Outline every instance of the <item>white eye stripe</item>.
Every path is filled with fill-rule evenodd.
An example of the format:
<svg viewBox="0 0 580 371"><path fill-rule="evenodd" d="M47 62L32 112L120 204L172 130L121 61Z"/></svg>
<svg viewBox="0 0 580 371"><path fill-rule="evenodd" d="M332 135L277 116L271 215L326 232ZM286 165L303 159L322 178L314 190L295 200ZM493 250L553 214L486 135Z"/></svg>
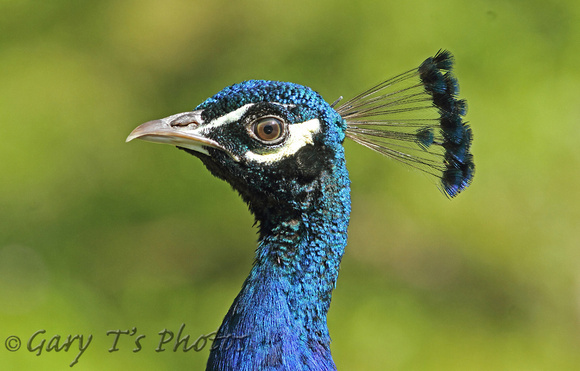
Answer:
<svg viewBox="0 0 580 371"><path fill-rule="evenodd" d="M206 124L199 128L201 132L208 132L218 127L234 122L239 121L246 113L252 106L256 105L256 103L251 103L243 106L225 115L219 117ZM287 104L271 103L285 108L296 107L292 104Z"/></svg>
<svg viewBox="0 0 580 371"><path fill-rule="evenodd" d="M244 154L244 157L249 161L261 163L271 163L276 162L293 155L304 146L308 144L313 144L313 136L320 131L320 122L317 118L300 123L293 124L288 126L288 138L284 144L280 147L275 148L272 153L260 154L249 151Z"/></svg>
<svg viewBox="0 0 580 371"><path fill-rule="evenodd" d="M255 103L250 103L252 104L247 104L227 114L217 118L213 120L207 124L200 127L199 129L201 133L206 133L211 131L218 127L240 120L251 107L255 105Z"/></svg>

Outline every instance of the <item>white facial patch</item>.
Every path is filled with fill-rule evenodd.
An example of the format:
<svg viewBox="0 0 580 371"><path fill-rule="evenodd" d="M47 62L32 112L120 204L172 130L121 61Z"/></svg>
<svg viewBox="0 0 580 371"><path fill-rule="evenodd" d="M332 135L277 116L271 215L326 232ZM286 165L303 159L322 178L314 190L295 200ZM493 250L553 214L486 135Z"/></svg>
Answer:
<svg viewBox="0 0 580 371"><path fill-rule="evenodd" d="M249 161L261 163L273 163L295 154L295 153L306 145L310 144L314 144L313 139L314 135L320 132L321 127L319 119L312 119L304 122L293 124L288 126L289 133L288 138L284 144L280 147L274 148L272 152L261 154L249 151L244 154L244 157Z"/></svg>
<svg viewBox="0 0 580 371"><path fill-rule="evenodd" d="M227 114L217 118L213 120L206 125L199 127L200 133L205 133L210 132L216 128L239 120L243 117L250 107L251 107L255 104L247 104Z"/></svg>

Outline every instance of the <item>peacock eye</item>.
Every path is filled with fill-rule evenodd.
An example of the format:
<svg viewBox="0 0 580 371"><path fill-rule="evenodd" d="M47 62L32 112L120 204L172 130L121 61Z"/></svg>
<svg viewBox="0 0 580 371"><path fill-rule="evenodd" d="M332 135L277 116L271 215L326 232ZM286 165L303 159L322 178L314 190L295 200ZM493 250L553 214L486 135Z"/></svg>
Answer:
<svg viewBox="0 0 580 371"><path fill-rule="evenodd" d="M286 128L284 123L281 119L274 117L266 117L255 120L251 126L251 130L257 139L264 143L269 144L277 144L284 140L286 132Z"/></svg>

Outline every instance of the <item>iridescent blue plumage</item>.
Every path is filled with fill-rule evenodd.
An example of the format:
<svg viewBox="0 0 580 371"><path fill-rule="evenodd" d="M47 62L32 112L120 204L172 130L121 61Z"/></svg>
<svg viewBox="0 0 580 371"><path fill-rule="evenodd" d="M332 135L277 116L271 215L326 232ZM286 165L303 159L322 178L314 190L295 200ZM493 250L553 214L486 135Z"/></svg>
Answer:
<svg viewBox="0 0 580 371"><path fill-rule="evenodd" d="M453 62L450 53L443 51L422 63L419 67L384 82L346 102L336 109L310 88L291 83L253 80L227 87L201 104L193 111L146 123L135 129L128 139L138 138L175 145L200 158L212 174L225 180L238 191L254 215L260 230L254 265L216 335L207 365L207 370L334 370L326 318L347 240L347 230L350 214L350 185L342 143L348 137L363 145L439 177L444 192L452 198L470 184L474 172L473 158L469 150L472 138L471 129L461 120L466 112L466 102L457 99L458 84L451 72Z"/></svg>
<svg viewBox="0 0 580 371"><path fill-rule="evenodd" d="M451 197L455 196L470 184L474 170L473 159L469 151L472 139L471 130L468 124L463 123L462 118L466 113L466 101L455 99L459 92L459 86L457 80L451 73L453 62L451 54L447 51L442 51L432 58L428 59L422 63L418 70L426 91L433 96L433 105L439 109L441 131L444 139L442 146L446 150L444 160L446 167L441 179L444 190ZM445 74L440 71L447 70Z"/></svg>

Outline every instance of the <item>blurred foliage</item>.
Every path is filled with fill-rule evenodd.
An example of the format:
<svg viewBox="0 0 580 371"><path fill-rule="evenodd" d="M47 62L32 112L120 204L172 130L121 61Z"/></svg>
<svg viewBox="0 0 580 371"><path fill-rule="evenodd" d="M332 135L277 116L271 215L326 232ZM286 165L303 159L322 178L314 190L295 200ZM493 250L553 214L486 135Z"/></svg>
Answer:
<svg viewBox="0 0 580 371"><path fill-rule="evenodd" d="M579 70L580 8L576 1L412 1L402 2L348 1L147 1L0 1L0 226L0 340L18 334L23 347L17 352L0 349L3 367L10 369L65 369L78 353L76 342L69 352L44 352L38 357L26 350L26 341L36 330L45 329L47 342L53 335L92 334L94 339L74 370L204 368L208 347L199 352L155 352L161 329L176 331L183 322L193 339L218 327L250 267L256 236L246 207L228 185L212 177L197 160L169 147L140 143L124 144L124 138L139 123L190 109L226 85L252 78L292 81L313 87L331 102L341 95L348 97L377 82L412 67L444 47L455 53L462 97L469 101L477 172L472 188L451 202L437 192L434 181L352 143L345 143L353 186L353 208L349 245L329 316L336 365L342 370L577 370L580 364L580 256L578 230L580 219L580 155L577 144L580 133ZM144 335L142 352L133 353L135 336L120 338L117 352L109 353L113 338L106 331L133 328Z"/></svg>

